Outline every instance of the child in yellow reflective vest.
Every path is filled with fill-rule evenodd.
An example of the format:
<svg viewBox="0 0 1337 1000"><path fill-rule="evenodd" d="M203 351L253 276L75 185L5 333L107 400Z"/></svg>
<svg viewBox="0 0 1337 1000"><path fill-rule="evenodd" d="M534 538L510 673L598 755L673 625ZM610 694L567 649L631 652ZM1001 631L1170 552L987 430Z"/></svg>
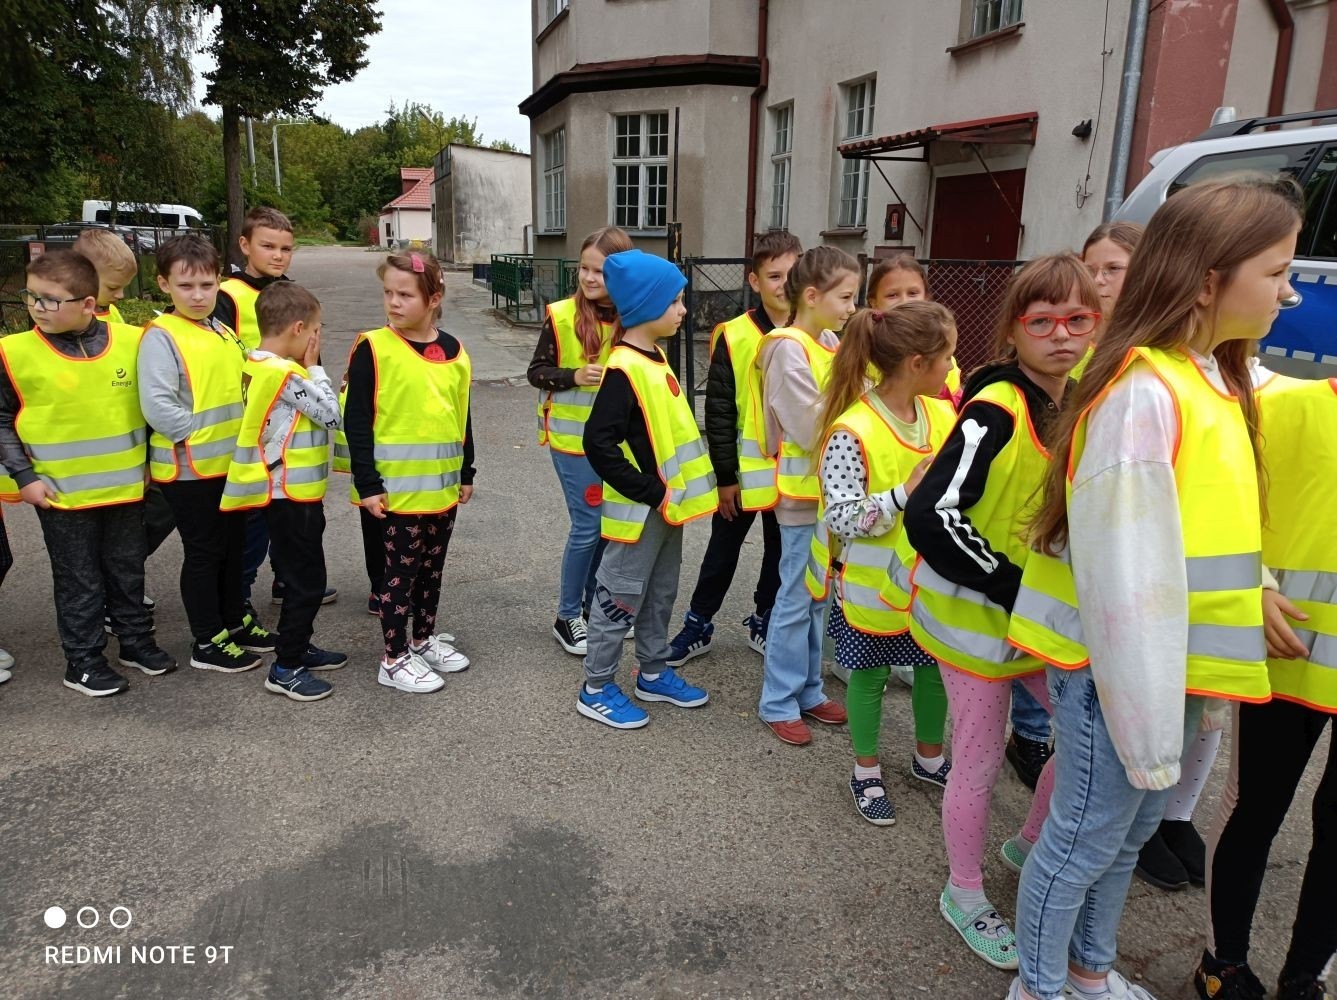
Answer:
<svg viewBox="0 0 1337 1000"><path fill-rule="evenodd" d="M1033 625L1031 648L1047 658L1057 748L1055 790L1041 836L1027 857L1019 886L1017 926L1021 973L1009 992L1013 1000L1046 1000L1068 991L1079 999L1137 995L1117 971L1117 931L1137 854L1157 828L1208 697L1260 702L1269 698L1261 580L1261 527L1255 404L1248 361L1291 290L1287 280L1301 222L1301 192L1291 179L1248 174L1197 183L1173 195L1153 216L1132 260L1116 310L1052 437L1055 452L1028 535L1027 596L1013 612ZM1222 974L1243 955L1205 955L1197 977L1201 995L1248 996L1263 992L1221 992Z"/></svg>
<svg viewBox="0 0 1337 1000"><path fill-rule="evenodd" d="M896 813L884 785L878 752L884 692L892 664L914 668L912 695L916 742L909 769L913 777L945 788L950 766L942 754L947 702L938 665L908 634L908 615L883 598L894 563L910 559L908 546L896 551L903 534L902 513L937 448L941 446L956 417L950 401L936 398L943 388L957 339L954 319L946 307L915 300L890 311L862 309L846 325L829 384L822 399L820 480L823 494L812 548L817 567L827 571L823 577L809 577L809 591L817 598L832 590L827 632L835 640L836 663L848 670L846 707L856 764L849 785L859 815L875 825L892 825ZM879 380L869 389L868 372L876 372Z"/></svg>
<svg viewBox="0 0 1337 1000"><path fill-rule="evenodd" d="M604 281L626 331L613 348L583 436L584 451L602 482L602 531L609 543L600 562L589 626L584 680L575 707L581 715L616 729L637 729L649 723L649 715L626 696L615 681L623 640L633 624L639 671L633 692L637 700L694 709L708 702L707 692L684 681L667 662L671 654L667 634L680 572L683 524L713 514L718 504L714 474L690 405L658 342L673 335L686 312L681 295L686 281L678 268L658 257L631 250L609 255L603 265Z"/></svg>
<svg viewBox="0 0 1337 1000"><path fill-rule="evenodd" d="M928 300L932 299L927 271L909 252L896 254L878 261L869 273L866 300L869 308L885 311L907 302ZM961 391L961 371L954 356L951 356L945 384L935 395L954 404L959 403Z"/></svg>

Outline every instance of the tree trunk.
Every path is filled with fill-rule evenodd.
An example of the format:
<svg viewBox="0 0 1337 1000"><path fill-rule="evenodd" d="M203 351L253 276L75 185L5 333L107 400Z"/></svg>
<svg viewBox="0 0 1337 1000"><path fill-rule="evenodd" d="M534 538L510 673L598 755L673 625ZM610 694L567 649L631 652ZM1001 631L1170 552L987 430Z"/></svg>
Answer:
<svg viewBox="0 0 1337 1000"><path fill-rule="evenodd" d="M241 265L241 259L238 240L241 234L245 213L245 202L242 181L240 128L240 114L236 108L224 107L222 111L222 131L227 209L227 226L224 259L225 277L228 272L228 264Z"/></svg>

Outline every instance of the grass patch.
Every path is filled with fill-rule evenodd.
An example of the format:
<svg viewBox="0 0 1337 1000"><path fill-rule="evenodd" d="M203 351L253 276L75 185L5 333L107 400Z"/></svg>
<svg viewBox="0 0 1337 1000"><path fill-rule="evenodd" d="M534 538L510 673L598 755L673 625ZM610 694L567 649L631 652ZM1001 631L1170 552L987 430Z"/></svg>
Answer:
<svg viewBox="0 0 1337 1000"><path fill-rule="evenodd" d="M166 303L136 298L126 298L117 303L117 307L126 323L135 326L143 326L153 319L155 315L166 307Z"/></svg>

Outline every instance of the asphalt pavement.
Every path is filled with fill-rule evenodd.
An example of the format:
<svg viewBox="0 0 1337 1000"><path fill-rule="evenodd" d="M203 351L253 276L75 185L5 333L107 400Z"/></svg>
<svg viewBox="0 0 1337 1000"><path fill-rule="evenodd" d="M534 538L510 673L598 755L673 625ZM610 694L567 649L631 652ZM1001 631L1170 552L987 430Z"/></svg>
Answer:
<svg viewBox="0 0 1337 1000"><path fill-rule="evenodd" d="M47 560L34 516L23 506L4 509L17 563L0 590L0 641L19 661L0 697L0 994L9 997L145 998L860 997L1003 998L1011 978L973 957L937 912L947 869L939 822L940 792L908 776L912 739L908 689L890 687L881 749L898 824L873 828L856 814L847 786L852 759L846 730L820 727L810 748L783 747L754 716L762 666L742 627L760 558L760 530L748 541L709 656L690 662L683 674L710 690L711 703L694 711L653 705L648 728L618 733L579 716L573 709L582 666L550 637L566 514L548 457L533 439L535 393L523 378L536 333L497 320L487 292L452 272L442 324L464 341L474 360L478 483L451 542L440 622L473 663L435 695L411 696L376 685L379 627L369 615L356 514L337 475L326 502L328 576L341 598L319 614L316 642L351 654L329 700L301 705L264 691L262 671L231 677L188 668L154 679L132 672L128 692L94 700L63 688ZM1161 893L1134 881L1122 927L1120 969L1163 999L1193 997L1189 976L1203 944L1204 892ZM356 331L381 324L376 254L348 248L300 248L292 272L325 303L325 361L337 379ZM1255 928L1253 966L1274 983L1288 938L1310 836L1307 802L1318 779L1313 765L1273 853ZM172 537L147 565L160 642L185 664L189 639L178 595L179 545ZM992 839L998 845L1024 821L1029 793L1006 768L994 795ZM1013 915L1016 877L992 854L986 861L986 890L1006 916ZM687 528L679 611L696 577L709 526ZM1198 817L1209 824L1229 751L1228 739ZM272 625L267 566L259 579L257 603ZM65 910L64 927L47 926L50 907ZM619 679L628 681L634 662L629 643Z"/></svg>

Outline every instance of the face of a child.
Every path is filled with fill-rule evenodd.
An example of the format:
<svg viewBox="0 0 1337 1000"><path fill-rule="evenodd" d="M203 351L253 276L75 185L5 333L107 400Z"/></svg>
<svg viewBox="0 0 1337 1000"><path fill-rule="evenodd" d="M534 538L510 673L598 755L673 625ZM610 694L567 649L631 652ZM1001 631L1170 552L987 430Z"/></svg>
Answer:
<svg viewBox="0 0 1337 1000"><path fill-rule="evenodd" d="M927 292L923 281L920 276L909 270L896 269L883 276L874 292L869 296L868 307L884 311L904 302L926 298Z"/></svg>
<svg viewBox="0 0 1337 1000"><path fill-rule="evenodd" d="M578 280L583 296L593 302L606 303L610 301L604 281L603 266L606 256L595 247L591 246L581 251L578 269Z"/></svg>
<svg viewBox="0 0 1337 1000"><path fill-rule="evenodd" d="M798 258L792 253L787 253L777 257L764 260L757 271L750 272L748 276L749 285L760 298L766 311L773 315L787 315L790 309L790 305L784 294L784 286L789 273Z"/></svg>
<svg viewBox="0 0 1337 1000"><path fill-rule="evenodd" d="M819 292L814 286L803 290L803 300L807 305L812 320L823 328L836 332L842 329L845 323L856 310L856 297L858 292L859 278L857 272L842 272L841 276L831 288L824 292Z"/></svg>
<svg viewBox="0 0 1337 1000"><path fill-rule="evenodd" d="M1111 314L1120 294L1131 255L1128 251L1107 237L1099 241L1087 249L1083 255L1083 262L1091 274L1099 292L1103 314L1107 317Z"/></svg>
<svg viewBox="0 0 1337 1000"><path fill-rule="evenodd" d="M239 241L240 248L247 261L247 267L258 277L277 277L284 274L290 265L294 249L294 238L292 233L257 225L249 238L242 236Z"/></svg>
<svg viewBox="0 0 1337 1000"><path fill-rule="evenodd" d="M70 333L83 330L88 326L96 307L94 296L75 298L66 287L58 282L29 275L26 280L28 311L36 327L46 334Z"/></svg>
<svg viewBox="0 0 1337 1000"><path fill-rule="evenodd" d="M97 297L98 306L105 306L124 299L124 288L127 280L118 275L109 275L105 277L99 274L99 291Z"/></svg>
<svg viewBox="0 0 1337 1000"><path fill-rule="evenodd" d="M440 303L442 296L439 292L429 299L424 297L414 274L388 266L383 277L383 302L387 318L391 326L402 329L417 329L429 325L434 321L436 308Z"/></svg>
<svg viewBox="0 0 1337 1000"><path fill-rule="evenodd" d="M1079 314L1090 313L1096 310L1082 301L1075 286L1063 301L1053 303L1039 300L1028 303L1022 314L1031 317L1047 315L1065 319L1081 328L1084 322L1090 327L1083 333L1075 334L1062 322L1051 322L1048 334L1038 336L1028 331L1020 320L1014 322L1009 341L1016 349L1019 362L1025 367L1040 374L1052 377L1066 376L1085 353L1092 340L1092 334L1098 325L1082 320Z"/></svg>
<svg viewBox="0 0 1337 1000"><path fill-rule="evenodd" d="M672 336L677 330L686 314L686 309L683 298L684 293L680 292L662 315L656 320L648 324L655 340L665 339Z"/></svg>
<svg viewBox="0 0 1337 1000"><path fill-rule="evenodd" d="M954 327L948 334L948 345L940 354L929 357L920 356L911 360L919 362L914 367L916 375L912 390L914 394L935 397L941 393L946 383L947 376L951 368L952 359L957 343L957 332Z"/></svg>
<svg viewBox="0 0 1337 1000"><path fill-rule="evenodd" d="M1281 300L1294 294L1288 280L1298 233L1292 234L1238 265L1230 282L1220 289L1215 311L1214 334L1211 347L1231 339L1260 339L1266 335L1278 314Z"/></svg>
<svg viewBox="0 0 1337 1000"><path fill-rule="evenodd" d="M184 261L176 261L167 277L158 276L160 290L169 295L177 313L190 320L200 321L206 318L214 311L219 284L218 275L209 271L190 269Z"/></svg>

